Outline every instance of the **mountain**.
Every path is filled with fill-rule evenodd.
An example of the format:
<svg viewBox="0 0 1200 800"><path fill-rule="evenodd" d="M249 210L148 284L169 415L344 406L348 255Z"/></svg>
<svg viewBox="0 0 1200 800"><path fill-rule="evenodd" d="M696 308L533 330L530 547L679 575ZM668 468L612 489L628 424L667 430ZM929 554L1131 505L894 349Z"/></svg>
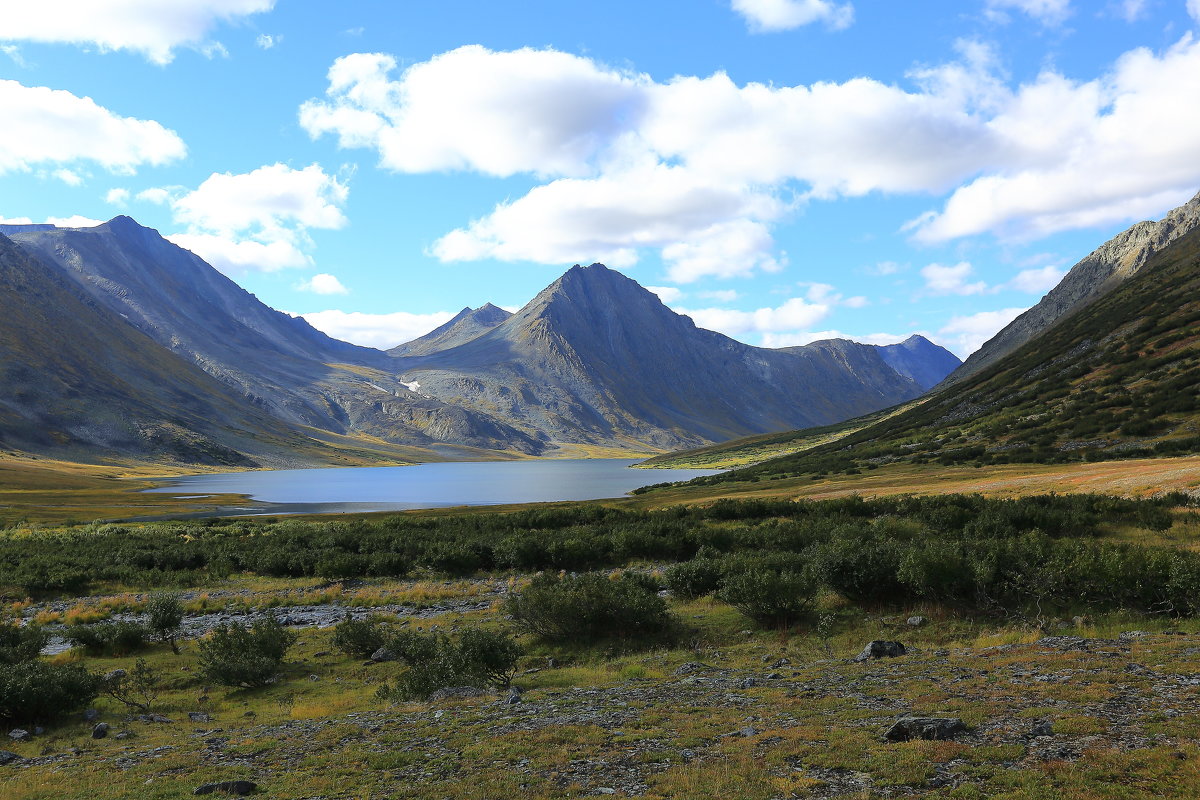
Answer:
<svg viewBox="0 0 1200 800"><path fill-rule="evenodd" d="M57 269L34 257L0 234L0 298L4 299L0 322L0 439L3 448L53 454L62 458L83 458L97 455L150 457L197 463L250 466L263 456L276 459L284 451L305 447L302 437L269 415L245 403L220 382L161 346L85 293Z"/></svg>
<svg viewBox="0 0 1200 800"><path fill-rule="evenodd" d="M879 346L881 356L887 364L902 375L909 377L925 390L931 389L956 370L962 363L958 357L944 348L919 335L913 335L901 343Z"/></svg>
<svg viewBox="0 0 1200 800"><path fill-rule="evenodd" d="M544 441L609 447L665 449L699 445L746 435L833 422L912 399L923 391L916 381L891 369L877 352L825 343L780 351L753 347L696 326L690 318L672 312L654 295L617 271L597 264L573 267L519 311L467 343L423 355L396 358L402 380L418 384L422 393L499 418Z"/></svg>
<svg viewBox="0 0 1200 800"><path fill-rule="evenodd" d="M423 355L451 348L469 342L500 324L510 317L511 313L488 303L476 309L465 308L447 322L425 335L386 351L390 356Z"/></svg>
<svg viewBox="0 0 1200 800"><path fill-rule="evenodd" d="M968 358L961 367L950 376L948 383L956 383L992 364L1052 327L1060 320L1088 306L1140 272L1153 256L1200 225L1200 193L1186 204L1170 212L1159 222L1147 221L1138 223L1105 243L1074 266L1057 286L1038 303L1013 321Z"/></svg>
<svg viewBox="0 0 1200 800"><path fill-rule="evenodd" d="M1132 275L1008 355L939 389L903 412L863 425L847 423L845 435L800 453L772 460L710 480L739 480L862 469L895 463L986 464L1091 461L1200 452L1200 229L1193 229L1148 256Z"/></svg>
<svg viewBox="0 0 1200 800"><path fill-rule="evenodd" d="M92 228L58 228L51 226L0 226L21 248L58 267L99 305L109 310L163 346L186 359L228 386L239 398L288 423L341 435L374 437L393 444L428 446L444 444L537 453L543 444L499 420L416 393L395 378L391 371L393 360L380 351L336 340L311 327L306 321L271 309L198 257L123 215Z"/></svg>

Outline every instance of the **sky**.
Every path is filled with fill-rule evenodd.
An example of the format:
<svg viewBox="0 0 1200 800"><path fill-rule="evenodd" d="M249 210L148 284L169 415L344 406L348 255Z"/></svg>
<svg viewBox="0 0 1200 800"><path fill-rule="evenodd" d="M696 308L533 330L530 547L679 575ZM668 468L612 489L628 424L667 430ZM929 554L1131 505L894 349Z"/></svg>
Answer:
<svg viewBox="0 0 1200 800"><path fill-rule="evenodd" d="M1135 221L1158 218L1200 190L1200 0L572 0L38 0L0 0L0 221L84 226L126 214L195 252L272 307L300 315L333 336L384 349L417 337L466 306L520 307L574 263L602 262L623 272L702 325L754 345L780 348L834 335L887 344L918 331L964 357L1050 289L1072 264Z"/></svg>

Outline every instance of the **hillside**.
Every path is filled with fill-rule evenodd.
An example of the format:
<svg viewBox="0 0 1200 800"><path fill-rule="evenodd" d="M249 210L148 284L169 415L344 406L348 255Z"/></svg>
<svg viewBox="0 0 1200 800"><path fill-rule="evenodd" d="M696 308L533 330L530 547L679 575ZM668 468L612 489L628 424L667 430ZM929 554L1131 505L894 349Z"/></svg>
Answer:
<svg viewBox="0 0 1200 800"><path fill-rule="evenodd" d="M48 264L55 264L103 307L225 384L243 402L248 402L285 422L339 435L371 437L391 444L429 447L444 444L532 453L541 452L541 443L495 419L415 393L390 373L392 361L382 352L336 340L312 328L305 320L271 309L194 254L179 247L127 217L121 216L93 228L58 228L42 226L0 226L0 232L11 229L13 240Z"/></svg>
<svg viewBox="0 0 1200 800"><path fill-rule="evenodd" d="M518 312L468 343L424 356L397 359L403 380L419 382L420 392L500 418L533 436L554 442L662 450L704 444L750 434L832 423L914 398L923 391L915 381L891 369L876 352L826 343L783 351L753 347L696 326L690 318L671 312L655 295L619 273L597 264L572 268Z"/></svg>
<svg viewBox="0 0 1200 800"><path fill-rule="evenodd" d="M1162 220L1141 222L1124 231L1098 248L1073 267L1057 286L1038 303L1009 324L967 359L960 369L952 374L948 382L956 383L996 362L1071 314L1077 312L1139 273L1149 262L1153 255L1170 246L1173 242L1200 226L1200 193L1190 201L1167 214Z"/></svg>
<svg viewBox="0 0 1200 800"><path fill-rule="evenodd" d="M495 327L510 317L511 313L488 303L474 310L467 306L447 322L425 335L386 351L390 356L423 355L448 349L469 342Z"/></svg>
<svg viewBox="0 0 1200 800"><path fill-rule="evenodd" d="M1135 276L993 365L938 391L919 406L798 455L776 459L735 473L698 480L710 482L862 470L897 463L973 464L1056 463L1172 455L1200 452L1200 231L1191 231L1149 259Z"/></svg>

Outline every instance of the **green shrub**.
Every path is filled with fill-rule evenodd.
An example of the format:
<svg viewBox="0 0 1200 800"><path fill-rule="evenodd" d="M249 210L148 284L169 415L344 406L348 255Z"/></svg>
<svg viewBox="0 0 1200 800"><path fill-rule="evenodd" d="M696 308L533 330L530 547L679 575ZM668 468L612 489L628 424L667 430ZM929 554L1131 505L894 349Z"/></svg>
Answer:
<svg viewBox="0 0 1200 800"><path fill-rule="evenodd" d="M683 599L693 599L708 595L717 590L723 573L722 564L718 559L697 558L692 560L670 566L665 572L665 577L668 587L676 597Z"/></svg>
<svg viewBox="0 0 1200 800"><path fill-rule="evenodd" d="M236 623L217 626L208 637L199 641L199 659L201 674L208 680L227 686L256 687L266 685L272 681L288 649L296 640L295 634L287 630L272 616L257 621L249 628Z"/></svg>
<svg viewBox="0 0 1200 800"><path fill-rule="evenodd" d="M589 573L561 578L548 574L539 575L522 591L506 600L504 610L522 630L549 639L574 639L589 641L610 637L633 639L661 635L672 629L674 621L663 599L639 582L628 578L610 579L602 574Z"/></svg>
<svg viewBox="0 0 1200 800"><path fill-rule="evenodd" d="M101 682L101 692L142 713L149 713L161 692L161 685L157 675L144 659L139 658L131 670L115 670L104 676Z"/></svg>
<svg viewBox="0 0 1200 800"><path fill-rule="evenodd" d="M46 722L64 714L81 709L98 696L100 687L100 678L78 665L57 665L38 660L31 660L0 669L0 718L15 723Z"/></svg>
<svg viewBox="0 0 1200 800"><path fill-rule="evenodd" d="M396 700L424 699L439 689L462 686L488 684L506 687L510 684L522 651L518 643L504 633L469 627L461 633L456 642L440 631L425 633L408 631L388 645L397 648L398 656L409 666L393 684L383 686L379 693L382 698Z"/></svg>
<svg viewBox="0 0 1200 800"><path fill-rule="evenodd" d="M121 656L143 649L148 645L150 631L145 625L129 622L112 622L99 624L70 626L65 629L64 637L75 646L82 647L91 655Z"/></svg>
<svg viewBox="0 0 1200 800"><path fill-rule="evenodd" d="M387 643L387 634L382 618L375 615L357 621L348 615L344 621L335 626L333 641L334 648L353 657L368 658Z"/></svg>
<svg viewBox="0 0 1200 800"><path fill-rule="evenodd" d="M9 623L0 623L0 665L12 665L28 662L36 659L48 641L48 635L40 626L29 624L22 626Z"/></svg>
<svg viewBox="0 0 1200 800"><path fill-rule="evenodd" d="M146 626L152 637L159 641L167 643L171 646L173 652L178 653L178 647L177 640L179 636L184 614L179 595L167 593L158 593L151 596L147 604L147 619Z"/></svg>
<svg viewBox="0 0 1200 800"><path fill-rule="evenodd" d="M722 579L718 597L755 621L765 625L786 625L797 620L810 612L822 584L813 568L776 570L765 567L753 567L730 573Z"/></svg>

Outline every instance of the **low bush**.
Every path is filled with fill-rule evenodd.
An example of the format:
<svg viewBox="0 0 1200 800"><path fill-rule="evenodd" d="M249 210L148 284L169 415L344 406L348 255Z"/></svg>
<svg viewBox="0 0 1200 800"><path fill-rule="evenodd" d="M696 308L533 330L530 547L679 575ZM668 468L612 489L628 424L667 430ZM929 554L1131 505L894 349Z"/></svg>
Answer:
<svg viewBox="0 0 1200 800"><path fill-rule="evenodd" d="M522 651L520 645L506 634L485 629L469 628L461 632L456 642L441 631L426 633L406 631L388 644L409 667L394 682L381 688L379 695L385 699L398 700L424 699L437 690L452 687L488 684L505 687L510 684Z"/></svg>
<svg viewBox="0 0 1200 800"><path fill-rule="evenodd" d="M181 630L184 613L178 594L158 593L151 596L147 604L147 619L146 626L152 637L159 641L164 642L170 645L174 653L179 653L177 641Z"/></svg>
<svg viewBox="0 0 1200 800"><path fill-rule="evenodd" d="M75 625L65 628L64 637L75 646L82 647L91 655L121 656L143 649L149 644L150 632L145 625L129 622L111 622L88 625Z"/></svg>
<svg viewBox="0 0 1200 800"><path fill-rule="evenodd" d="M64 714L81 709L97 697L100 690L101 679L79 665L57 665L38 660L32 660L5 667L0 672L0 719L19 724L46 722Z"/></svg>
<svg viewBox="0 0 1200 800"><path fill-rule="evenodd" d="M352 656L366 659L386 644L387 634L382 619L374 615L357 621L348 615L344 621L335 626L333 641L335 649Z"/></svg>
<svg viewBox="0 0 1200 800"><path fill-rule="evenodd" d="M149 713L160 694L162 687L158 676L143 658L139 658L131 670L117 669L103 676L100 686L102 693L142 713Z"/></svg>
<svg viewBox="0 0 1200 800"><path fill-rule="evenodd" d="M717 590L723 573L721 560L710 558L697 558L692 560L673 565L665 570L665 578L668 587L676 597L683 599L694 599L708 595Z"/></svg>
<svg viewBox="0 0 1200 800"><path fill-rule="evenodd" d="M0 665L13 665L35 660L48 641L48 635L40 626L29 624L22 626L9 623L0 623Z"/></svg>
<svg viewBox="0 0 1200 800"><path fill-rule="evenodd" d="M599 573L588 573L584 575L560 577L548 574L539 575L523 590L506 601L504 609L521 629L547 639L571 639L590 641L612 637L629 640L663 635L673 628L674 621L664 600L638 580L624 577L615 580Z"/></svg>
<svg viewBox="0 0 1200 800"><path fill-rule="evenodd" d="M801 618L811 611L822 584L815 570L810 567L795 569L778 570L767 567L753 567L732 572L722 579L718 597L760 624L776 626L784 626Z"/></svg>
<svg viewBox="0 0 1200 800"><path fill-rule="evenodd" d="M287 630L272 616L257 621L249 628L236 623L216 627L209 636L199 642L199 660L201 673L207 680L227 686L258 687L270 683L274 678L287 651L296 639L295 634Z"/></svg>

